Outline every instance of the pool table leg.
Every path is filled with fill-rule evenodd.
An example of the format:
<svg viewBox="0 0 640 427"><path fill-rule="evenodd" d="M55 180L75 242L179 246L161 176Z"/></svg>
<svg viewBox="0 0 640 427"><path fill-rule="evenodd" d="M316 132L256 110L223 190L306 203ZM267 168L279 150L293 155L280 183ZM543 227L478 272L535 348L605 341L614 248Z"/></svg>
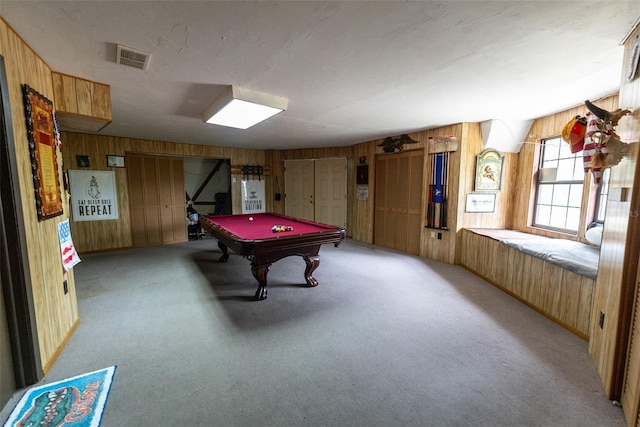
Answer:
<svg viewBox="0 0 640 427"><path fill-rule="evenodd" d="M312 276L313 271L319 266L320 260L319 256L303 256L306 264L305 274L305 278L307 283L310 287L314 287L318 285L318 281L314 278Z"/></svg>
<svg viewBox="0 0 640 427"><path fill-rule="evenodd" d="M219 262L221 262L222 263L227 261L229 257L228 248L225 244L218 240L217 243L219 247L223 253L223 255L219 258Z"/></svg>
<svg viewBox="0 0 640 427"><path fill-rule="evenodd" d="M258 300L262 300L267 299L267 274L271 263L257 265L253 260L251 266L251 270L259 285L255 294L255 298Z"/></svg>

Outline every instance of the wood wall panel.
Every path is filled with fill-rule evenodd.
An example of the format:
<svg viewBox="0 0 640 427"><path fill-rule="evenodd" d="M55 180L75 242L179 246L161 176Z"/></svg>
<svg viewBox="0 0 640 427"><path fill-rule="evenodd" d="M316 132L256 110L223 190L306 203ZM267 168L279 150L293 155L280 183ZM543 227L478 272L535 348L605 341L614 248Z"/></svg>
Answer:
<svg viewBox="0 0 640 427"><path fill-rule="evenodd" d="M589 346L589 350L602 380L608 397L616 400L620 399L623 388L624 375L638 264L638 249L640 245L640 227L637 212L640 212L640 195L637 189L640 182L640 171L636 166L639 153L637 144L640 139L640 83L639 79L629 82L624 74L627 67L623 67L619 96L616 104L611 104L607 109L614 109L619 106L630 110L634 113L621 119L617 131L623 141L631 143L633 149L618 165L611 168L610 175L610 195L607 204L602 243L600 253L600 266L594 294L594 305L591 318L592 339ZM630 37L625 45L625 56L622 64L628 64L635 37ZM600 314L604 312L604 324L601 329L597 324ZM616 193L629 193L628 197L615 197Z"/></svg>
<svg viewBox="0 0 640 427"><path fill-rule="evenodd" d="M128 153L163 155L177 157L196 157L224 159L230 159L232 164L252 164L265 165L265 151L199 145L184 143L145 140L67 132L63 132L64 156L65 170L75 169L75 155L90 155L91 170L113 170L116 175L116 185L118 192L119 219L111 221L79 222L70 222L74 243L79 253L84 253L129 247L133 247L131 224L131 217L127 179L127 174L130 169L130 165L125 164L125 168L107 168L106 163L106 154L124 156ZM232 209L235 214L241 212L241 183L239 179L232 183ZM267 211L273 208L274 176L265 176L267 195ZM102 236L96 240L94 236ZM280 181L281 189L284 182Z"/></svg>
<svg viewBox="0 0 640 427"><path fill-rule="evenodd" d="M507 227L508 228L533 234L586 242L583 230L578 235L574 235L531 227L533 199L535 194L535 174L538 162L538 150L542 139L560 135L565 124L576 115L585 115L587 110L583 103L568 110L534 120L527 141L523 144L519 153L513 160L514 164L511 173L513 177L509 184L511 187L509 193L510 201L508 205L513 207ZM612 110L618 107L618 94L598 100L591 100L599 106L607 110ZM592 174L585 174L585 193L588 194L592 189ZM584 217L582 223L586 222Z"/></svg>
<svg viewBox="0 0 640 427"><path fill-rule="evenodd" d="M619 106L631 110L632 114L621 119L617 130L622 140L637 143L633 156L634 162L629 162L627 170L619 172L621 187L632 189L626 219L628 223L626 238L618 231L612 239L614 244L619 246L622 242L626 250L620 269L622 273L619 288L616 286L608 296L607 307L615 308L617 303L619 311L617 346L611 353L615 357L605 357L604 360L611 359L611 369L614 375L613 388L621 384L621 401L629 426L640 422L638 411L640 404L640 350L638 343L640 332L637 327L640 308L639 282L640 230L640 169L636 165L640 151L637 146L640 139L640 78L629 82L622 71ZM640 32L636 27L625 43L625 51L623 64L628 64L633 46ZM604 287L607 283L603 283L603 289L597 289L599 298L606 291ZM619 376L626 366L626 376ZM618 212L622 216L622 206ZM607 206L607 216L609 213L609 206ZM615 295L618 289L620 296ZM620 218L620 222L624 223L624 219ZM602 356L610 356L601 352Z"/></svg>
<svg viewBox="0 0 640 427"><path fill-rule="evenodd" d="M52 79L54 87L54 92L56 100L56 108L60 110L72 113L78 113L78 108L76 100L76 90L75 81L73 77L56 73L52 73Z"/></svg>
<svg viewBox="0 0 640 427"><path fill-rule="evenodd" d="M373 231L375 179L376 175L375 155L377 147L375 143L365 142L353 146L352 168L353 178L348 182L352 183L349 193L349 199L351 202L348 206L348 225L351 235L354 239L368 243L373 243ZM355 169L358 164L361 157L365 157L368 167L369 197L365 200L357 200L355 191L356 187L355 182Z"/></svg>
<svg viewBox="0 0 640 427"><path fill-rule="evenodd" d="M112 119L111 111L110 86L69 75L53 72L52 77L55 97L59 100L56 109L57 114L60 125L63 129L84 132L97 132L110 123Z"/></svg>
<svg viewBox="0 0 640 427"><path fill-rule="evenodd" d="M69 217L69 209L67 198L63 196L63 215L43 221L38 221L33 194L33 185L30 158L25 121L22 87L25 83L52 101L56 107L55 95L49 66L0 18L0 53L5 59L14 141L10 141L15 147L19 182L27 246L29 247L28 260L37 329L37 335L42 367L45 374L53 363L76 326L79 319L73 270L66 274L62 268L57 226L61 222ZM62 153L57 149L58 169L62 171ZM69 292L64 295L63 280L67 280ZM62 175L59 175L60 187L63 188Z"/></svg>
<svg viewBox="0 0 640 427"><path fill-rule="evenodd" d="M497 229L508 228L508 223L512 215L513 204L512 193L516 186L515 175L518 153L501 153L504 157L502 180L502 190L496 193L496 201L494 213L467 213L465 207L467 194L475 191L476 156L485 149L483 142L480 123L465 123L462 129L462 143L460 149L459 186L455 194L457 198L459 208L457 212L457 226L458 236L460 235L459 230L463 228L488 228ZM456 255L456 263L459 263L460 249Z"/></svg>
<svg viewBox="0 0 640 427"><path fill-rule="evenodd" d="M617 384L620 366L625 357L616 351L617 347L627 340L626 334L621 335L620 324L624 316L623 311L623 305L633 297L627 297L623 285L626 267L625 262L625 249L631 209L631 201L618 201L611 199L607 203L606 216L600 253L600 258L598 278L594 292L594 309L592 315L592 339L590 343L589 350L600 374L607 393L610 398L618 399L621 391L621 384ZM631 159L624 159L619 165L611 169L610 176L610 189L618 188L631 187L631 184L625 184L628 175L633 176L636 161ZM599 318L601 312L605 314L604 328L597 327L594 320Z"/></svg>
<svg viewBox="0 0 640 427"><path fill-rule="evenodd" d="M588 339L590 330L589 321L592 304L592 290L596 284L593 280L564 269L541 259L526 254L489 237L480 235L462 228L460 240L462 247L460 253L460 263L465 267L584 339Z"/></svg>
<svg viewBox="0 0 640 427"><path fill-rule="evenodd" d="M77 112L82 115L91 116L92 114L92 107L93 93L92 86L91 82L86 80L76 79L76 90Z"/></svg>

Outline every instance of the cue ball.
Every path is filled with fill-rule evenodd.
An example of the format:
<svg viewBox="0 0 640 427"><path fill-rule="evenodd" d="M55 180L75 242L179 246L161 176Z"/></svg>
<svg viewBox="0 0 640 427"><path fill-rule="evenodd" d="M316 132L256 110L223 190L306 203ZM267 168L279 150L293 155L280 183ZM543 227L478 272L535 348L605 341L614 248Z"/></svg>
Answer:
<svg viewBox="0 0 640 427"><path fill-rule="evenodd" d="M254 218L253 217L249 217L249 221L253 221Z"/></svg>

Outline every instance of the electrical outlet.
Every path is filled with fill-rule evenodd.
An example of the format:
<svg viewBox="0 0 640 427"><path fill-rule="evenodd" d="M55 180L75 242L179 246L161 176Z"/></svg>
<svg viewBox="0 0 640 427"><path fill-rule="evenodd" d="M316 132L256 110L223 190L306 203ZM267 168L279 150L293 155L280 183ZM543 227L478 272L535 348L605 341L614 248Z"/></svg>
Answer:
<svg viewBox="0 0 640 427"><path fill-rule="evenodd" d="M68 284L67 280L64 280L63 283L64 294L67 294L68 292Z"/></svg>
<svg viewBox="0 0 640 427"><path fill-rule="evenodd" d="M438 236L437 238L438 240L442 240L442 233L440 232L438 232Z"/></svg>

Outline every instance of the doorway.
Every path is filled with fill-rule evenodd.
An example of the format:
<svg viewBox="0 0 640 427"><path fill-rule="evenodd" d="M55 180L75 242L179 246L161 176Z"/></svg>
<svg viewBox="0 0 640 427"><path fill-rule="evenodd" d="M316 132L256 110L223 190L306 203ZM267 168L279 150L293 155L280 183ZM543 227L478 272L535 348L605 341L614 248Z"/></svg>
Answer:
<svg viewBox="0 0 640 427"><path fill-rule="evenodd" d="M19 184L10 106L4 61L4 57L0 56L0 245L0 408L4 406L16 389L28 386L40 380L44 375L41 367L37 333L30 283L24 221L20 209L22 205Z"/></svg>
<svg viewBox="0 0 640 427"><path fill-rule="evenodd" d="M291 160L285 161L285 214L292 216L335 226L346 228L346 210L347 190L346 169L347 163L345 158L335 158L333 159L299 160Z"/></svg>
<svg viewBox="0 0 640 427"><path fill-rule="evenodd" d="M13 364L13 356L11 350L12 347L9 332L5 302L4 298L5 286L2 279L2 275L0 275L0 409L5 405L17 389L15 381L15 372ZM2 226L2 270L6 268L5 262L6 252L6 234Z"/></svg>

